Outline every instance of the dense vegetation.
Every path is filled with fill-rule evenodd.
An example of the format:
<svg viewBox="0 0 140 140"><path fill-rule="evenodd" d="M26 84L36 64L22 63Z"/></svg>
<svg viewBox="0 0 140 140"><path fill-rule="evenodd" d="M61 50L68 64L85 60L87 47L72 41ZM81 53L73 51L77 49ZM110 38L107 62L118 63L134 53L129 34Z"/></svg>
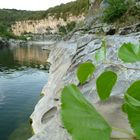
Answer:
<svg viewBox="0 0 140 140"><path fill-rule="evenodd" d="M65 26L60 26L59 29L59 33L63 35L65 35L72 31L76 26L76 21L75 23L74 21L69 23Z"/></svg>
<svg viewBox="0 0 140 140"><path fill-rule="evenodd" d="M104 10L103 19L104 22L109 22L107 23L113 22L120 18L128 11L130 10L128 9L132 9L135 5L135 2L131 0L126 1L122 0L108 0L108 7ZM138 15L138 13L135 13L135 15Z"/></svg>
<svg viewBox="0 0 140 140"><path fill-rule="evenodd" d="M60 17L66 20L66 17L71 14L74 15L78 15L87 11L88 7L88 0L78 0L76 1L70 2L66 4L62 4L58 6L56 6L45 11L27 11L23 10L9 9L0 9L0 36L6 36L10 38L17 38L11 33L10 29L11 23L12 25L15 21L30 20L35 20L39 19L46 18L50 15L51 16L53 16L57 18L61 18Z"/></svg>
<svg viewBox="0 0 140 140"><path fill-rule="evenodd" d="M124 0L108 0L109 6L108 7L104 12L104 21L109 22L116 20L115 19L120 17L127 11L128 5Z"/></svg>
<svg viewBox="0 0 140 140"><path fill-rule="evenodd" d="M46 13L46 16L51 15L55 16L57 18L62 17L60 18L66 19L67 16L71 14L76 16L80 14L85 13L87 12L88 8L89 5L88 0L78 0L76 1L70 2L66 4L62 4L53 8L48 9Z"/></svg>

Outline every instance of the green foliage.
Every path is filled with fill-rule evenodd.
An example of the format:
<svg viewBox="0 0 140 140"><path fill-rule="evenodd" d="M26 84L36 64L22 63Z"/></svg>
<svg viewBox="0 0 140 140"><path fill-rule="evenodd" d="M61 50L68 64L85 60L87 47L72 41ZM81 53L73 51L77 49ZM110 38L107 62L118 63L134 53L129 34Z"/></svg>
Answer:
<svg viewBox="0 0 140 140"><path fill-rule="evenodd" d="M128 89L125 95L125 104L123 105L125 109L124 108L125 112L126 114L127 112L129 123L130 121L131 126L133 129L138 139L140 139L140 80L135 82L134 82Z"/></svg>
<svg viewBox="0 0 140 140"><path fill-rule="evenodd" d="M70 85L68 86L67 86L63 89L61 98L62 106L61 115L64 126L72 136L74 140L97 140L101 139L104 140L109 140L111 131L110 127L91 104L87 101L79 90L75 85ZM140 139L140 80L139 80L135 82L128 88L128 89L124 97L125 101L122 107L122 111L126 113L128 117L128 119L135 134L130 134L139 139ZM99 96L101 100L105 100L108 99L115 84L117 80L117 74L111 71L107 71L105 72L104 72L97 78L96 83L96 88ZM136 60L137 52L139 55L139 47L135 48L133 44L129 43L127 44L123 44L123 45L119 51L120 56L123 60L131 62L136 62L137 58ZM90 62L88 62L81 64L78 68L77 72L77 76L81 84L82 82L83 85L88 78L92 76L92 75L95 70L95 66ZM123 132L128 134L129 132L126 131L120 128L115 128L122 133ZM104 42L101 46L106 46Z"/></svg>
<svg viewBox="0 0 140 140"><path fill-rule="evenodd" d="M68 34L67 33L66 27L64 26L60 26L59 29L59 33L63 34L64 35Z"/></svg>
<svg viewBox="0 0 140 140"><path fill-rule="evenodd" d="M95 66L90 62L86 62L81 64L80 64L77 71L77 75L78 79L81 84L85 83L88 78L92 76L92 75L95 70Z"/></svg>
<svg viewBox="0 0 140 140"><path fill-rule="evenodd" d="M76 22L72 21L73 22L68 23L66 26L67 31L69 32L73 30L76 26Z"/></svg>
<svg viewBox="0 0 140 140"><path fill-rule="evenodd" d="M109 98L110 95L114 85L115 85L116 81L117 81L117 77L116 73L115 73L111 71L105 71L107 72L103 72L97 79L96 84L97 91L99 96L101 100L105 100Z"/></svg>
<svg viewBox="0 0 140 140"><path fill-rule="evenodd" d="M138 140L140 139L140 110L136 110L132 108L132 107L127 104L124 105L125 109L125 114L126 112L128 117L129 123L131 124L131 128L135 131L133 132L135 133Z"/></svg>
<svg viewBox="0 0 140 140"><path fill-rule="evenodd" d="M96 52L95 57L96 61L99 62L106 59L106 50L107 46L106 45L106 41L104 39L102 42L101 49Z"/></svg>
<svg viewBox="0 0 140 140"><path fill-rule="evenodd" d="M63 89L61 99L62 104L61 106L62 110L61 111L61 115L64 126L72 136L73 140L109 140L111 133L111 129L109 125L90 103L87 101L79 90L75 85L68 85Z"/></svg>
<svg viewBox="0 0 140 140"><path fill-rule="evenodd" d="M47 10L46 15L46 17L50 15L52 15L59 19L60 18L62 18L66 20L69 15L72 15L77 16L83 13L84 15L88 10L88 5L89 7L88 2L88 0L75 0L77 1L73 1L65 4L62 4L58 6L56 6Z"/></svg>
<svg viewBox="0 0 140 140"><path fill-rule="evenodd" d="M63 33L61 34L65 35L72 31L76 26L76 22L72 21L74 22L67 23L67 25L65 26L60 26L59 29L59 33Z"/></svg>
<svg viewBox="0 0 140 140"><path fill-rule="evenodd" d="M134 98L138 98L136 99L140 100L140 95L139 97L140 93L140 81L137 81L134 83L128 88L127 93L128 94Z"/></svg>
<svg viewBox="0 0 140 140"><path fill-rule="evenodd" d="M107 8L104 10L103 19L105 22L112 22L121 17L127 10L129 6L126 2L125 0L108 0L108 4L109 4Z"/></svg>
<svg viewBox="0 0 140 140"><path fill-rule="evenodd" d="M119 51L118 55L121 60L128 63L133 63L139 61L140 61L140 45L135 45L131 43L124 43L119 50Z"/></svg>
<svg viewBox="0 0 140 140"><path fill-rule="evenodd" d="M138 107L140 107L140 102L139 101L128 94L125 95L125 100L127 103L128 104L131 106Z"/></svg>
<svg viewBox="0 0 140 140"><path fill-rule="evenodd" d="M140 107L140 81L137 81L133 83L128 89L125 95L125 99L126 103L127 103L132 106L135 107Z"/></svg>
<svg viewBox="0 0 140 140"><path fill-rule="evenodd" d="M61 100L62 102L62 106L61 115L64 126L72 136L73 140L94 140L100 140L108 140L110 137L111 129L110 127L91 104L87 101L79 90L75 85L69 85L64 88L62 92ZM122 107L122 111L124 111L127 115L132 128L134 131L135 135L131 134L132 135L138 139L140 139L140 80L139 80L135 82L128 88L128 89L124 97L125 101ZM104 72L97 78L96 83L96 88L99 96L101 100L105 100L108 99L115 84L117 80L117 74L111 71L107 71L105 72ZM130 43L126 43L128 44L123 44L121 48L119 50L119 55L122 60L133 62L136 62L137 59L136 54L139 54L139 47L134 48L136 46ZM77 72L77 76L81 84L82 83L83 85L88 78L92 76L93 72L95 71L95 67L92 63L88 62L81 64L78 68ZM124 130L120 130L119 128L116 128L117 130L128 134L129 133ZM104 46L106 46L104 42L102 44L102 48L107 48Z"/></svg>

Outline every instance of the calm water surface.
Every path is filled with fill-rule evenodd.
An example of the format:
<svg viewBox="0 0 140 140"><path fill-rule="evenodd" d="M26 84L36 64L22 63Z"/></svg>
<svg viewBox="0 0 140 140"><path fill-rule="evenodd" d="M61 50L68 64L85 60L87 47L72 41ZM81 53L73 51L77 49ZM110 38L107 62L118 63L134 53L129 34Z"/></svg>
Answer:
<svg viewBox="0 0 140 140"><path fill-rule="evenodd" d="M40 95L41 90L46 83L47 83L48 69L48 67L47 60L49 51L43 51L40 47L34 46L30 47L18 47L9 49L7 48L0 50L0 140L27 140L32 134L32 130L29 124L29 117L31 114L37 101L41 98Z"/></svg>

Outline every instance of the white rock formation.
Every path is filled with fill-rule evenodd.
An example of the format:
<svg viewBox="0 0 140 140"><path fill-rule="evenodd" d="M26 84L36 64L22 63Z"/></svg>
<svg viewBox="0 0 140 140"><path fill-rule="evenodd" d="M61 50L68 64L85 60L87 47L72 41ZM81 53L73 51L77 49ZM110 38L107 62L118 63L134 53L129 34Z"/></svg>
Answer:
<svg viewBox="0 0 140 140"><path fill-rule="evenodd" d="M53 17L49 16L48 18L40 20L32 20L22 21L18 21L14 24L11 27L12 32L16 35L20 35L24 33L31 33L40 34L47 33L49 28L53 34L54 33L58 31L58 28L61 24L61 26L65 26L66 24L71 22L74 21L78 23L79 23L79 22L84 20L84 15L82 14L78 16L69 16L67 19L67 21L63 21L65 20L61 18L57 19Z"/></svg>
<svg viewBox="0 0 140 140"><path fill-rule="evenodd" d="M32 125L35 135L29 140L72 140L66 130L64 129L60 119L60 97L62 88L69 83L73 83L78 85L78 81L76 77L76 70L78 65L86 61L91 61L96 65L97 69L95 73L95 77L98 77L100 73L107 69L115 71L118 75L118 80L116 85L113 90L111 99L107 102L103 103L99 100L95 86L95 81L92 77L85 85L79 87L85 96L107 120L111 126L121 128L127 129L131 133L133 133L128 122L127 117L121 110L121 106L123 102L122 98L126 90L130 85L133 81L140 79L140 71L125 68L121 66L122 64L127 67L132 68L140 68L140 63L132 64L123 64L117 56L117 52L120 46L125 42L138 43L140 38L140 32L136 34L131 34L123 36L116 35L110 36L106 36L107 44L108 48L107 49L107 61L115 64L109 63L96 63L94 56L96 51L101 47L101 41L103 37L94 35L84 34L73 35L73 36L69 41L65 42L61 42L52 48L49 58L51 65L48 82L44 88L42 92L43 92L44 96L39 102L36 106L31 118L33 122ZM113 130L111 138L116 138L117 140L123 138L132 140L132 136Z"/></svg>

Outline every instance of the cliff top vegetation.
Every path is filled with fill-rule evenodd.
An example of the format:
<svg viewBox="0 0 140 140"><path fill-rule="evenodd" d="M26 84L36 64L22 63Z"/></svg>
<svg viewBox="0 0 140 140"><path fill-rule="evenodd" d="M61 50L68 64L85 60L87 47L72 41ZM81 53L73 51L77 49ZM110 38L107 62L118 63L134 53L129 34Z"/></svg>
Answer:
<svg viewBox="0 0 140 140"><path fill-rule="evenodd" d="M10 30L11 24L12 24L16 21L31 20L37 20L41 19L46 18L49 16L54 16L56 18L62 18L66 20L67 16L70 15L74 15L76 16L81 14L82 13L86 13L88 9L88 0L75 0L77 1L70 2L66 4L62 4L58 6L56 6L45 11L28 11L24 10L8 9L0 9L0 36L8 36L12 37L13 36Z"/></svg>

